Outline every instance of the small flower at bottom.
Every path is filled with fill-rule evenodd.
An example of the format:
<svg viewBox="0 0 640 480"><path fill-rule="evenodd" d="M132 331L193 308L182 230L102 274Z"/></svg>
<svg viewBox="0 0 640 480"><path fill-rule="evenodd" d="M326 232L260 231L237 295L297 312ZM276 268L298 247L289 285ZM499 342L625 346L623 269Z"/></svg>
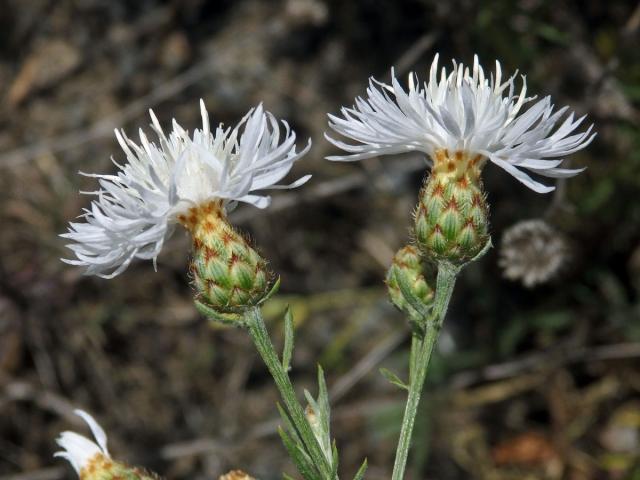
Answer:
<svg viewBox="0 0 640 480"><path fill-rule="evenodd" d="M256 479L248 474L241 470L232 470L232 471L220 476L218 480L256 480Z"/></svg>
<svg viewBox="0 0 640 480"><path fill-rule="evenodd" d="M114 461L107 450L107 437L104 431L91 415L81 410L75 410L76 414L82 418L88 424L95 439L95 442L77 433L68 431L62 432L56 441L63 450L54 454L54 456L67 459L71 464L81 480L115 480L119 479L134 480L156 480L157 476L135 467L130 467L122 463Z"/></svg>

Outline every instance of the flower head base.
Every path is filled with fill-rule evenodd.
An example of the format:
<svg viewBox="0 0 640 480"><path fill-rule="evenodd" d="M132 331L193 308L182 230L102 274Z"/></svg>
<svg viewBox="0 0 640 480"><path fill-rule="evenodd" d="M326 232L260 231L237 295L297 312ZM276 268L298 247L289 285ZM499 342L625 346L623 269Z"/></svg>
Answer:
<svg viewBox="0 0 640 480"><path fill-rule="evenodd" d="M267 263L227 221L221 201L213 201L204 205L192 208L187 215L180 216L179 221L192 233L194 253L190 268L198 302L220 314L238 314L250 307L258 304L265 299L269 292L271 276L267 268Z"/></svg>
<svg viewBox="0 0 640 480"><path fill-rule="evenodd" d="M392 264L387 273L386 282L389 296L391 301L398 309L406 314L413 321L423 321L419 317L419 313L410 304L402 291L398 278L400 275L410 290L410 294L426 308L434 301L435 270L433 265L422 259L417 248L411 245L407 245L399 250L394 256Z"/></svg>
<svg viewBox="0 0 640 480"><path fill-rule="evenodd" d="M75 413L86 421L95 437L96 443L81 435L71 431L62 432L56 441L63 451L57 452L55 456L67 459L71 464L81 480L115 480L119 479L134 480L156 480L155 475L147 473L140 469L128 466L111 459L107 449L107 438L104 431L91 415L81 410L75 410Z"/></svg>
<svg viewBox="0 0 640 480"><path fill-rule="evenodd" d="M451 153L445 149L436 151L432 173L421 190L418 204L415 211L415 224L416 242L423 253L436 261L446 261L459 265L469 261L478 255L487 244L490 238L488 231L488 209L480 178L480 171L484 159L479 155L472 156L464 152L459 151Z"/></svg>
<svg viewBox="0 0 640 480"><path fill-rule="evenodd" d="M582 171L560 168L564 157L585 147L593 140L592 127L581 133L574 133L585 117L574 120L573 113L557 126L567 107L555 111L549 96L535 102L535 97L526 97L526 82L523 76L520 92L515 91L515 75L503 82L500 63L496 62L496 73L487 78L476 56L471 70L456 62L450 74L443 67L438 78L438 55L432 63L428 82L421 86L415 74L410 74L408 91L404 90L393 74L391 86L371 79L366 99L357 98L354 108L342 108L343 118L331 115L329 125L339 134L356 143L348 143L328 137L332 143L346 151L348 155L327 157L331 160L352 161L381 155L415 151L425 152L434 162L437 151L462 152L469 158L482 157L482 164L487 160L499 166L536 192L548 192L554 189L533 179L525 170L547 177L570 177ZM522 107L528 103L530 107L521 114Z"/></svg>
<svg viewBox="0 0 640 480"><path fill-rule="evenodd" d="M263 209L269 205L270 197L255 192L269 188L294 188L306 182L311 176L305 176L290 185L276 185L290 170L293 164L305 154L309 146L297 154L295 133L283 122L284 132L274 116L264 111L261 105L250 111L234 129L225 128L221 125L212 133L207 112L201 101L202 129L196 129L192 136L174 121L172 133L166 136L152 111L152 126L159 139L158 144L151 143L141 130L139 145L128 138L123 131L116 131L116 136L127 158L125 165L115 164L120 171L115 175L89 175L99 179L100 189L92 193L98 197L83 215L85 222L71 223L68 233L61 235L73 241L68 246L77 258L65 262L85 267L86 273L111 278L123 272L134 259L156 259L176 223L193 209L217 200L223 210L233 208L237 202L246 202Z"/></svg>

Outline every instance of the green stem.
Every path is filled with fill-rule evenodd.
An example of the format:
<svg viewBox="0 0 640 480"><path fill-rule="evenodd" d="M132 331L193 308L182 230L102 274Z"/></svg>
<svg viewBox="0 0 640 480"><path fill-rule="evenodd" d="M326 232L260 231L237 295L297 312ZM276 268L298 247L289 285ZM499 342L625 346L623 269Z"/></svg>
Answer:
<svg viewBox="0 0 640 480"><path fill-rule="evenodd" d="M424 337L420 337L418 333L413 333L411 352L409 392L405 408L392 476L392 480L403 480L410 446L412 434L419 403L431 356L439 335L454 287L459 268L447 262L439 262L436 291L431 318L423 319L424 331Z"/></svg>
<svg viewBox="0 0 640 480"><path fill-rule="evenodd" d="M321 478L331 480L335 477L332 473L332 469L324 455L320 446L306 418L303 408L298 401L292 384L275 350L268 333L259 307L255 307L248 311L245 318L247 327L255 346L273 378L292 422Z"/></svg>

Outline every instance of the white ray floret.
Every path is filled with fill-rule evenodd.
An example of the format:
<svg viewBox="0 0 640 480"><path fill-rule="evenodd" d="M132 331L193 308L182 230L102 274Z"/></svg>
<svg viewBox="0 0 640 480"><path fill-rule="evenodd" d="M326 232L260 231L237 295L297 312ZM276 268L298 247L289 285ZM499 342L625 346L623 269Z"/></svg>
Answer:
<svg viewBox="0 0 640 480"><path fill-rule="evenodd" d="M62 432L56 440L57 444L64 450L55 453L54 456L64 458L69 461L77 473L80 474L81 470L89 464L98 455L110 458L107 446L107 437L104 431L91 415L81 410L73 411L82 418L88 425L95 439L95 442L79 434L69 431Z"/></svg>
<svg viewBox="0 0 640 480"><path fill-rule="evenodd" d="M222 200L225 207L232 208L236 202L246 202L263 209L270 204L270 196L255 192L265 189L286 189L298 187L309 179L310 175L304 176L290 185L276 185L288 174L294 163L309 151L310 141L301 152L296 152L296 136L285 121L280 122L260 105L250 111L235 128L224 128L221 123L212 133L204 104L201 100L202 129L196 129L191 137L174 119L171 134L165 135L154 113L150 111L153 129L158 137L158 144L149 141L144 132L140 130L140 145L130 140L122 130L116 130L116 137L128 160L122 166L114 161L118 169L117 175L87 175L97 178L100 186L99 190L90 193L98 196L83 215L85 222L71 222L67 233L61 236L75 242L68 245L77 259L62 259L68 263L85 267L85 274L111 278L125 270L133 259L156 259L178 216L187 212L190 208L214 200Z"/></svg>
<svg viewBox="0 0 640 480"><path fill-rule="evenodd" d="M503 81L500 63L496 61L495 73L487 78L476 56L471 70L453 61L453 69L449 74L443 66L438 77L438 54L431 65L429 80L421 86L415 73L409 74L408 91L404 90L392 72L391 86L371 78L366 99L358 97L353 107L341 109L342 117L330 115L329 127L353 143L339 140L326 135L327 139L348 154L326 157L335 161L352 161L383 155L414 151L421 151L432 157L437 150L463 151L473 155L480 154L505 170L527 186L537 192L548 192L554 189L533 179L525 170L547 177L570 177L583 170L561 168L562 158L587 146L595 136L591 126L584 132L574 133L585 117L575 119L571 112L561 124L560 120L569 108L565 107L555 110L549 96L536 101L535 97L526 97L526 79L522 75L522 86L517 94L515 88L515 75ZM523 111L525 103L529 107Z"/></svg>

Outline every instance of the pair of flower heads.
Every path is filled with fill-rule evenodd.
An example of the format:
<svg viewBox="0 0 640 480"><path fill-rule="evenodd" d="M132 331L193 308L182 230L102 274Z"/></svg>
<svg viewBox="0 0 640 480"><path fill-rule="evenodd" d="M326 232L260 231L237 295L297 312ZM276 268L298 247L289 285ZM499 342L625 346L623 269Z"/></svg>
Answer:
<svg viewBox="0 0 640 480"><path fill-rule="evenodd" d="M526 77L503 77L499 61L488 76L475 56L471 69L454 61L451 69L439 68L437 54L424 84L413 73L409 75L407 87L403 87L392 70L390 85L371 79L365 96L356 98L354 106L341 108L340 115L329 115L329 126L338 136L326 134L325 138L345 153L326 158L333 161L353 161L408 152L423 152L431 169L418 198L414 227L415 244L399 250L394 263L413 270L412 288L426 303L433 294L432 286L426 284L419 270L423 258L461 265L476 256L489 243L488 210L480 176L483 167L488 161L502 168L526 186L542 194L555 189L530 175L562 179L578 174L582 169L562 168L565 157L587 146L593 139L592 127L577 131L585 117L577 118L565 107L556 109L549 98L527 97ZM141 129L138 144L117 129L116 136L126 158L114 174L88 174L98 179L99 189L79 222L72 222L64 235L75 257L64 262L84 267L85 273L111 279L125 270L135 258L155 260L175 226L180 223L191 233L194 248L190 271L196 291L196 304L215 315L238 315L245 309L261 303L271 293L272 280L265 261L227 221L226 215L239 201L264 209L271 203L264 190L299 188L311 178L308 174L289 184L279 184L297 162L310 150L311 140L298 152L295 132L260 105L250 110L233 129L220 125L212 130L207 111L201 100L202 127L190 134L174 120L167 136L153 112L149 112L157 141L150 141ZM108 458L105 434L90 416L81 413L95 434L98 444L66 431L59 439L63 452L80 474L93 457Z"/></svg>

